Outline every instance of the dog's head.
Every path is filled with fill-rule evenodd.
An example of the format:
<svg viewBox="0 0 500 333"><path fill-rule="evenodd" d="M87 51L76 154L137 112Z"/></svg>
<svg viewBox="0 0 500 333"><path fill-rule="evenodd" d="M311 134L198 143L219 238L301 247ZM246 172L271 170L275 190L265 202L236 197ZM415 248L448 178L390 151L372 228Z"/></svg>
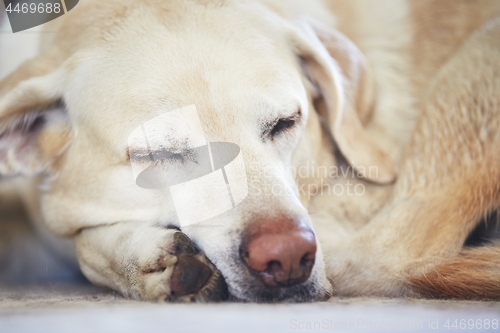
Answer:
<svg viewBox="0 0 500 333"><path fill-rule="evenodd" d="M230 142L240 147L249 192L241 203L217 216L182 228L204 251L224 275L232 295L239 299L260 301L321 299L328 295L330 287L325 275L322 254L306 209L309 195L303 191L303 184L319 183L321 179L313 172L295 177L291 167L334 165L334 144L351 166L362 172L370 166L378 166L378 173L371 181L385 183L393 181L394 171L388 156L366 138L362 123L369 115L373 94L366 65L358 49L340 33L307 20L291 21L256 3L226 1L140 1L89 1L62 18L52 46L44 53L24 65L0 83L0 169L1 175L42 175L41 197L44 217L54 231L71 236L80 229L134 220L159 226L180 225L170 189L145 189L137 186L130 163L149 163L128 141L130 134L142 124L164 113L191 105L195 106L207 142ZM184 119L173 119L162 135L166 143L155 148L168 151L162 168L178 167L194 159L188 131L177 130ZM193 194L193 209L210 209L204 199Z"/></svg>

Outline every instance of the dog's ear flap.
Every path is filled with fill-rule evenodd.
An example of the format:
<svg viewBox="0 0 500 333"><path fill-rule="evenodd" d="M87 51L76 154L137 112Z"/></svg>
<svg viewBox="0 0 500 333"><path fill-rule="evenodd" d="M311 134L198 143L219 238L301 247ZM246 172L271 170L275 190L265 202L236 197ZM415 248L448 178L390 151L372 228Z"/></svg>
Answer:
<svg viewBox="0 0 500 333"><path fill-rule="evenodd" d="M327 111L326 118L333 137L340 151L352 167L365 178L378 184L387 184L395 181L396 173L394 164L389 155L367 137L363 124L368 120L372 109L374 96L374 89L366 61L361 52L346 36L330 28L308 20L300 20L298 29L293 29L291 38L303 63L305 74L318 88L325 102Z"/></svg>
<svg viewBox="0 0 500 333"><path fill-rule="evenodd" d="M64 84L64 73L62 69L52 66L50 62L43 58L37 58L22 65L17 70L0 82L0 178L20 175L31 176L44 172L68 146L73 136L71 125L62 100L62 88Z"/></svg>

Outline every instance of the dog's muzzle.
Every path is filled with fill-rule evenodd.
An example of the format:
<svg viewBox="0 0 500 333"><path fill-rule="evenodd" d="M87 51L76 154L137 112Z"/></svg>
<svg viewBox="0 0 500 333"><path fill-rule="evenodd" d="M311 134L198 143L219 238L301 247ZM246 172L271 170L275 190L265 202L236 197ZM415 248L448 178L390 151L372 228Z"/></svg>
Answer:
<svg viewBox="0 0 500 333"><path fill-rule="evenodd" d="M252 274L256 276L268 287L286 287L296 285L307 281L311 274L315 261L316 252L317 248L315 236L307 224L298 219L290 218L281 218L255 224L253 224L244 237L240 249L240 256Z"/></svg>

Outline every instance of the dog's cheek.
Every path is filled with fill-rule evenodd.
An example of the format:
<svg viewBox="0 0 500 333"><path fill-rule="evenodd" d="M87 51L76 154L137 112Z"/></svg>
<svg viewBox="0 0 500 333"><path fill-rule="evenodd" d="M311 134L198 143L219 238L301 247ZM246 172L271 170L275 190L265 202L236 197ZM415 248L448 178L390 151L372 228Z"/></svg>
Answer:
<svg viewBox="0 0 500 333"><path fill-rule="evenodd" d="M322 130L319 117L315 110L314 106L311 105L311 111L308 118L307 124L303 131L301 138L294 152L292 159L292 170L294 170L293 176L297 182L298 194L303 205L308 208L311 197L317 194L322 186L330 176L329 172L336 163L336 159L334 153L333 142L326 132Z"/></svg>

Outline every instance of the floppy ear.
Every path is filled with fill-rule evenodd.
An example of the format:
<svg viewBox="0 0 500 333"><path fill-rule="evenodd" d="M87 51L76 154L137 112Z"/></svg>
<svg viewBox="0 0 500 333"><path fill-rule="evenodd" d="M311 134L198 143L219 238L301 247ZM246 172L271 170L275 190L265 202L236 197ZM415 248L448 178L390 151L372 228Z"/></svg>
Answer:
<svg viewBox="0 0 500 333"><path fill-rule="evenodd" d="M0 178L19 175L32 176L45 171L68 146L71 141L73 134L69 120L62 101L62 88L64 84L64 75L63 70L51 65L51 62L44 58L38 58L25 63L10 75L0 82Z"/></svg>
<svg viewBox="0 0 500 333"><path fill-rule="evenodd" d="M363 125L368 119L372 110L374 95L373 86L366 60L359 49L343 34L330 28L308 20L301 20L299 29L293 29L291 38L297 49L299 56L303 59L305 74L318 88L325 102L327 111L326 118L333 137L340 151L352 167L365 178L378 184L387 184L395 181L396 175L394 163L385 152L367 137Z"/></svg>

